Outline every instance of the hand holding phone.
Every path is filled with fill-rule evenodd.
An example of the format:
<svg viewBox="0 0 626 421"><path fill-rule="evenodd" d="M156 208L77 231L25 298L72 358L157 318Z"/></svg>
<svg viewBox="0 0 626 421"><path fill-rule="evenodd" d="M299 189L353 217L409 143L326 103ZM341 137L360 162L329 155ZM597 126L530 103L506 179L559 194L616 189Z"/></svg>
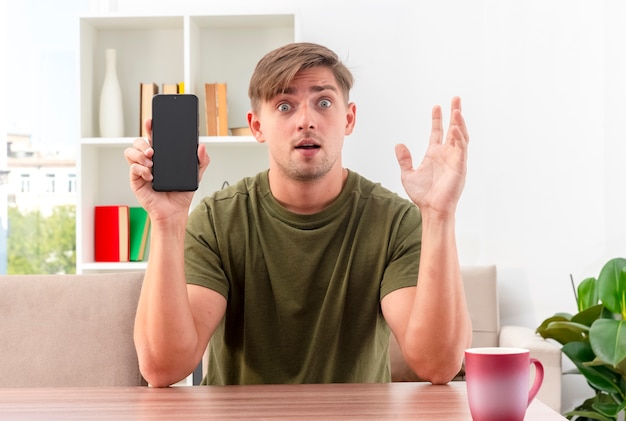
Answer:
<svg viewBox="0 0 626 421"><path fill-rule="evenodd" d="M195 191L198 187L198 158L197 153L199 136L198 129L198 97L192 94L158 94L153 97L152 104L152 147L154 151L152 172L153 176L152 186L155 191Z"/></svg>

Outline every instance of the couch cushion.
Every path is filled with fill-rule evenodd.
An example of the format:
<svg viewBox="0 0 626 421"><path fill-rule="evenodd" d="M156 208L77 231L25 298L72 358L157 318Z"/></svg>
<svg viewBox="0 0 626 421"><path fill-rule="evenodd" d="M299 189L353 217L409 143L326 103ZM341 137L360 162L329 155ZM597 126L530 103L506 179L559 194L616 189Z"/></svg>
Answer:
<svg viewBox="0 0 626 421"><path fill-rule="evenodd" d="M134 318L143 276L141 272L79 275L16 275L0 276L0 336L2 343L0 350L0 387L99 386L125 386L145 384L140 374L133 338Z"/></svg>

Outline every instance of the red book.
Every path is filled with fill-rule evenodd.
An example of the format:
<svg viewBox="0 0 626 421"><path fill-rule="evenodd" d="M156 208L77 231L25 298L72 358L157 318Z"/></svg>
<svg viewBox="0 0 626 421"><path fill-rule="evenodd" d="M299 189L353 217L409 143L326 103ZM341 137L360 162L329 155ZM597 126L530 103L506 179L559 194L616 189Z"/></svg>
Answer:
<svg viewBox="0 0 626 421"><path fill-rule="evenodd" d="M96 262L125 262L129 261L129 207L124 205L118 206L95 206L94 231L94 254Z"/></svg>

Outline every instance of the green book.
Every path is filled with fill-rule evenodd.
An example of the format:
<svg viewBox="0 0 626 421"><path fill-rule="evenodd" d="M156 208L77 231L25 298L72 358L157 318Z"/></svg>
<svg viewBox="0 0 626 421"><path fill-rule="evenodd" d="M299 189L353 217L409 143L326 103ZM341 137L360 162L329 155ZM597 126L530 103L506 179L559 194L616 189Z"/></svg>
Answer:
<svg viewBox="0 0 626 421"><path fill-rule="evenodd" d="M144 261L146 249L149 239L150 221L147 211L141 207L130 207L129 210L130 216L129 220L130 236L130 261Z"/></svg>

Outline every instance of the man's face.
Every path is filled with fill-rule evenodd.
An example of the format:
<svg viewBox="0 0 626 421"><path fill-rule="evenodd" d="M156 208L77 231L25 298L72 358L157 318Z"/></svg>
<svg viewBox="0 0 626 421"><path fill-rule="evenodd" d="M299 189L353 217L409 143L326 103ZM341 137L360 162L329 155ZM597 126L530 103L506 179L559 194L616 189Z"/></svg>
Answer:
<svg viewBox="0 0 626 421"><path fill-rule="evenodd" d="M248 117L253 133L258 141L267 143L270 157L270 169L276 169L289 178L298 181L313 181L321 178L334 168L341 168L341 154L344 137L352 132L355 120L355 104L346 105L341 91L331 70L325 67L316 67L300 71L294 78L285 93L280 94L268 101L263 101L258 113L251 113Z"/></svg>

